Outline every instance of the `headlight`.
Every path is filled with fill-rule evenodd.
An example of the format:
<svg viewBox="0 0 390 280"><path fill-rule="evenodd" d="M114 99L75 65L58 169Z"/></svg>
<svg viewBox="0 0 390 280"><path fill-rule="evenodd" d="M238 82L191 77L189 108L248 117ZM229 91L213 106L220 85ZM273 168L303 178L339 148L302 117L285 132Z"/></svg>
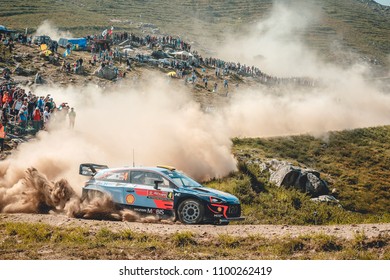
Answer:
<svg viewBox="0 0 390 280"><path fill-rule="evenodd" d="M210 202L213 203L225 203L226 201L222 199L214 197L210 197Z"/></svg>

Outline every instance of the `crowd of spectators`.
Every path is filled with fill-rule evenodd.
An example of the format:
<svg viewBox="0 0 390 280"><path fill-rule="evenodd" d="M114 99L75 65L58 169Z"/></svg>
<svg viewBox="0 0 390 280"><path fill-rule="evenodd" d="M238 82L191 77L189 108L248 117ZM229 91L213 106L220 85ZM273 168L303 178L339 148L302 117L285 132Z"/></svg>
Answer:
<svg viewBox="0 0 390 280"><path fill-rule="evenodd" d="M160 65L170 67L178 71L177 77L184 77L183 73L187 70L192 71L194 67L197 68L203 68L205 67L215 69L215 73L218 78L225 77L233 73L242 76L257 78L261 83L270 85L283 84L293 84L309 86L315 86L315 81L311 79L303 77L295 77L281 78L269 75L265 73L255 66L246 65L239 62L227 62L217 58L209 57L204 58L195 50L193 50L190 56L183 58L174 57L160 62ZM163 50L167 49L177 51L177 50L191 52L191 45L180 38L175 38L171 36L153 36L149 35L143 36L137 36L132 33L123 32L121 33L112 33L112 39L114 44L119 44L123 42L137 46L146 46L153 50L158 49ZM142 54L136 54L136 60L140 62L149 62L154 63L156 62L147 56ZM116 46L113 58L121 57L121 54Z"/></svg>
<svg viewBox="0 0 390 280"><path fill-rule="evenodd" d="M138 36L132 33L123 32L121 33L113 33L112 39L114 44L118 44L122 42L127 41L135 44L139 46L147 46L151 48L160 47L162 48L167 47L171 48L175 50L182 50L190 52L191 50L191 45L181 39L170 36L159 36L147 35L143 37L142 36Z"/></svg>
<svg viewBox="0 0 390 280"><path fill-rule="evenodd" d="M116 60L127 63L127 69L130 69L131 61L133 60L142 63L146 63L156 65L163 67L169 67L176 71L176 77L180 78L185 77L192 72L194 68L201 68L203 71L205 68L214 69L216 77L223 79L232 74L243 76L256 78L259 82L269 85L288 84L311 86L315 86L315 81L305 77L293 77L281 78L269 75L260 70L258 67L244 64L239 62L229 62L213 57L202 57L197 51L192 49L191 44L178 37L168 35L164 36L148 35L140 36L133 33L123 32L112 32L112 30L103 36L99 35L87 36L91 43L91 58L90 63L94 65L98 64L102 67L109 66L113 68ZM167 53L169 57L164 57L156 59L152 55L145 53L128 51L129 47L136 48L146 47L150 50L154 51L158 50ZM181 57L173 56L172 52L183 51L190 53L190 55Z"/></svg>
<svg viewBox="0 0 390 280"><path fill-rule="evenodd" d="M18 138L27 134L35 134L40 130L48 128L49 123L55 122L60 123L65 123L67 117L69 120L69 124L72 128L74 125L75 114L74 110L69 108L68 104L64 103L57 105L53 99L49 94L45 96L37 96L32 92L24 89L16 84L11 80L0 79L0 121L5 129L6 134L10 137Z"/></svg>

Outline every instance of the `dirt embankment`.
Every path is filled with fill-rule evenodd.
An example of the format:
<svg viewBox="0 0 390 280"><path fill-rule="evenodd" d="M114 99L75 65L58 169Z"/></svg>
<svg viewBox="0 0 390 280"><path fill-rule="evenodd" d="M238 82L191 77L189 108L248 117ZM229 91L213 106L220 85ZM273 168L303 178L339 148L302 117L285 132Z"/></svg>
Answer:
<svg viewBox="0 0 390 280"><path fill-rule="evenodd" d="M342 225L320 226L302 226L280 225L230 225L226 226L206 225L185 225L178 223L147 223L133 222L103 221L69 218L64 215L25 214L24 214L0 214L0 220L3 222L17 222L40 223L61 227L82 227L95 232L103 228L107 228L113 231L120 231L129 229L133 231L138 232L160 235L167 235L182 232L189 231L201 236L215 236L225 234L243 237L253 235L260 235L266 238L273 238L285 236L295 237L304 235L325 234L347 239L353 238L357 234L363 234L369 238L383 235L390 234L390 224L362 224Z"/></svg>

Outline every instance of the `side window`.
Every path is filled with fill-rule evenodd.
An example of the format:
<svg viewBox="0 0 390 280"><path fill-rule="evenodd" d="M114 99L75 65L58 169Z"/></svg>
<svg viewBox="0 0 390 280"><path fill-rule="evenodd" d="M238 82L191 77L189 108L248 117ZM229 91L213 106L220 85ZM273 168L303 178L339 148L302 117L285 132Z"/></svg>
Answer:
<svg viewBox="0 0 390 280"><path fill-rule="evenodd" d="M170 182L159 174L153 172L143 171L131 171L131 183L134 184L153 186L154 186L156 180L163 181L163 183L159 184L159 186L164 187L168 187L170 186Z"/></svg>
<svg viewBox="0 0 390 280"><path fill-rule="evenodd" d="M131 171L130 174L131 174L130 178L130 182L133 184L139 184L144 185L145 177L145 172L141 171Z"/></svg>
<svg viewBox="0 0 390 280"><path fill-rule="evenodd" d="M129 171L127 170L118 170L114 171L107 171L103 172L100 174L95 175L95 179L99 180L117 182L121 182L125 183L128 182L129 175Z"/></svg>

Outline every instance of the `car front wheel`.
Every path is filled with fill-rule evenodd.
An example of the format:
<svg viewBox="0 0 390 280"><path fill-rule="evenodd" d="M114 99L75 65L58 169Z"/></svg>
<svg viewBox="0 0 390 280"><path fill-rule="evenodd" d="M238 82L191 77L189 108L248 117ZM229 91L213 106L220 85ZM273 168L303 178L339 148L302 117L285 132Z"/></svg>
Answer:
<svg viewBox="0 0 390 280"><path fill-rule="evenodd" d="M199 201L192 199L187 199L180 204L178 208L178 215L179 219L182 223L189 224L195 224L199 223L203 220L204 212L204 207Z"/></svg>

